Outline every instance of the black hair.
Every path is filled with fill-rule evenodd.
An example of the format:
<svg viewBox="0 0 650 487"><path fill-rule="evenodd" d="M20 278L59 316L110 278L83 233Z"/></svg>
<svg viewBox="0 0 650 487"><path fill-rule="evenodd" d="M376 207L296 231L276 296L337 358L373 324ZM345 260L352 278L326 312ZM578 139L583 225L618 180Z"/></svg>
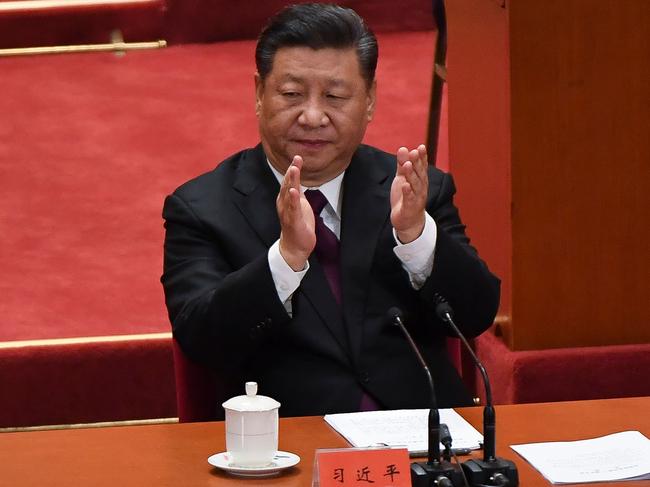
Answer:
<svg viewBox="0 0 650 487"><path fill-rule="evenodd" d="M258 37L255 56L257 71L263 81L272 70L274 57L278 49L285 47L308 47L313 49L334 48L355 48L363 78L369 87L374 80L378 55L378 44L375 36L362 19L354 10L333 4L309 3L288 6L270 18Z"/></svg>

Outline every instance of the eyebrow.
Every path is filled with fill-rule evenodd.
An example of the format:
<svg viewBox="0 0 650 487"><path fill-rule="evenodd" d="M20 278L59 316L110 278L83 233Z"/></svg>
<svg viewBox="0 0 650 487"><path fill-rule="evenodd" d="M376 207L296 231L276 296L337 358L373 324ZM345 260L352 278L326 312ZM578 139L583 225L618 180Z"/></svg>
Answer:
<svg viewBox="0 0 650 487"><path fill-rule="evenodd" d="M280 78L280 81L283 82L289 81L290 82L303 83L304 79L294 75L287 73Z"/></svg>
<svg viewBox="0 0 650 487"><path fill-rule="evenodd" d="M328 84L334 87L347 87L350 85L344 80L334 78L336 79L332 79L328 80Z"/></svg>
<svg viewBox="0 0 650 487"><path fill-rule="evenodd" d="M327 79L326 82L329 87L347 87L350 85L345 80L338 78L333 78L331 79ZM288 73L281 77L280 81L283 82L288 82L286 81L302 84L304 83L304 78L299 77L289 73Z"/></svg>

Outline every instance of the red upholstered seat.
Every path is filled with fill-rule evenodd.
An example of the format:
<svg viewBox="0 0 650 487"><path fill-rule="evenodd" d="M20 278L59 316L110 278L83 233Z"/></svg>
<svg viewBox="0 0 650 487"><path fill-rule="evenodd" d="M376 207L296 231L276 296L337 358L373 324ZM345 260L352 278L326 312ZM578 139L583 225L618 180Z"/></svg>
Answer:
<svg viewBox="0 0 650 487"><path fill-rule="evenodd" d="M180 422L204 421L214 419L215 408L219 406L216 402L217 385L213 374L206 368L192 361L185 355L176 339L172 339L173 345L174 368L176 385L177 411Z"/></svg>
<svg viewBox="0 0 650 487"><path fill-rule="evenodd" d="M478 356L483 361L492 381L494 400L498 404L544 402L598 399L622 397L650 396L650 381L647 376L650 371L650 344L618 345L590 347L578 347L542 350L522 351L510 351L500 338L490 331L483 334L476 342Z"/></svg>

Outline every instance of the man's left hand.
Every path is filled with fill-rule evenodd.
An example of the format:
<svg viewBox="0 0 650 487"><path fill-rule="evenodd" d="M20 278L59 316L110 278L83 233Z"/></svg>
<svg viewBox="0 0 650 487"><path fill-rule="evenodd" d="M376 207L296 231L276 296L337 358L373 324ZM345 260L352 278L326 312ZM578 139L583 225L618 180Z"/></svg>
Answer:
<svg viewBox="0 0 650 487"><path fill-rule="evenodd" d="M403 243L410 243L421 235L425 221L425 212L428 190L428 164L426 148L423 144L416 149L410 151L405 147L399 148L397 152L397 164L396 175L391 187L391 222L397 234L398 239Z"/></svg>

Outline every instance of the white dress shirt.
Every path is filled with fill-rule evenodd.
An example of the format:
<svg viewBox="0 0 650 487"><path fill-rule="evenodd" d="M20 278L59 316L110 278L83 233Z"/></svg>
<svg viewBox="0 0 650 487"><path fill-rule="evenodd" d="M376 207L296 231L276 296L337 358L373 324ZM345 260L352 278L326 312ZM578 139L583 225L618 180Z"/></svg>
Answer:
<svg viewBox="0 0 650 487"><path fill-rule="evenodd" d="M420 289L426 280L432 272L437 234L435 222L429 214L425 212L425 224L422 234L415 240L407 244L402 244L397 237L396 232L393 228L393 234L396 244L393 250L407 273L414 289ZM304 269L296 272L286 263L279 250L279 239L270 248L268 254L268 260L272 276L280 299L284 304L289 314L292 314L291 298L309 269L309 262L307 262ZM301 185L301 191L319 189L328 201L320 214L325 224L340 240L342 191L342 183L345 172L318 187L305 187ZM284 177L269 163L270 168L280 184Z"/></svg>

